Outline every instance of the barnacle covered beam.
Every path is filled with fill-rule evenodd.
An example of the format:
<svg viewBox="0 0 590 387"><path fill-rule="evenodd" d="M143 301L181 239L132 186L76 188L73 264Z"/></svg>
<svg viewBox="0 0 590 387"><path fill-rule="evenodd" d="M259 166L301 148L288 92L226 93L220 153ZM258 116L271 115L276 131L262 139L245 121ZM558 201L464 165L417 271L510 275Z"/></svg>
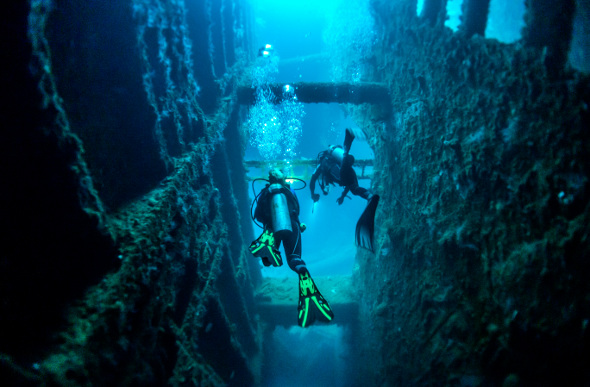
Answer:
<svg viewBox="0 0 590 387"><path fill-rule="evenodd" d="M589 86L587 75L555 67L549 78L548 73L566 51L571 25L572 1L528 1L524 44L509 44L472 35L485 32L485 14L472 14L484 2L471 0L464 5L462 32L457 33L438 22L432 27L408 12L408 1L374 1L374 15L390 15L376 29L382 31L382 42L375 47L375 80L391 86L393 121L379 123L366 107L349 106L356 121L365 123L363 129L376 157L371 188L381 196L376 220L377 254L359 250L356 257L359 269L356 283L367 303L359 302L359 316L368 336L358 342L359 352L367 355L359 365L364 385L412 386L419 380L420 385L535 385L588 384L589 376L586 365L590 350L587 338L588 271L590 208L589 204L588 123Z"/></svg>
<svg viewBox="0 0 590 387"><path fill-rule="evenodd" d="M280 160L271 160L267 161L249 160L244 163L248 168L258 169L264 173L268 167L268 165L275 165L284 168L286 167L291 169L289 176L295 177L306 180L310 178L317 164L317 160L313 159L301 159L297 160L290 160L288 164ZM356 159L353 166L357 173L357 178L360 180L371 179L372 175L373 159ZM250 181L260 178L264 178L264 176L252 174L248 174L247 179Z"/></svg>
<svg viewBox="0 0 590 387"><path fill-rule="evenodd" d="M465 0L462 5L462 23L460 28L467 37L470 37L476 35L484 36L486 28L489 10L490 0Z"/></svg>
<svg viewBox="0 0 590 387"><path fill-rule="evenodd" d="M118 2L62 2L58 8L45 1L20 2L1 16L4 35L15 37L4 48L12 54L8 72L0 74L5 94L12 95L3 118L9 130L0 144L0 177L6 184L0 203L0 221L4 230L0 245L0 378L4 385L202 385L258 385L261 352L260 327L255 313L254 288L260 281L260 269L241 247L254 234L247 213L249 206L233 80L240 68L237 61L247 49L248 5L239 0L212 0L197 2L125 0Z"/></svg>
<svg viewBox="0 0 590 387"><path fill-rule="evenodd" d="M425 0L420 16L421 18L429 21L431 25L434 25L439 18L444 22L446 15L446 8L447 0Z"/></svg>
<svg viewBox="0 0 590 387"><path fill-rule="evenodd" d="M255 296L258 301L257 306L257 310L261 317L267 325L266 329L273 329L277 326L283 326L288 328L296 325L297 321L293 315L293 305L296 305L298 301L297 294L298 296L297 282L293 281L286 281L281 278L265 278L257 291ZM338 314L338 318L334 323L355 329L356 317L358 313L358 296L352 282L352 277L348 276L331 276L327 277L316 277L316 281L322 289L326 289L330 294L330 304L334 311Z"/></svg>
<svg viewBox="0 0 590 387"><path fill-rule="evenodd" d="M576 8L576 0L565 0L560 2L560 6L555 6L554 1L544 0L530 0L527 4L527 12L525 16L526 26L523 30L523 38L527 46L537 48L543 51L544 61L548 71L552 75L556 75L564 66L567 60L569 48L572 40L574 15Z"/></svg>
<svg viewBox="0 0 590 387"><path fill-rule="evenodd" d="M319 82L316 83L304 82L288 84L293 88L298 101L305 103L343 103L360 104L364 103L379 104L389 104L390 100L388 89L385 85L374 83L341 83ZM253 105L255 102L255 89L250 86L241 86L238 90L238 100L240 104ZM280 103L284 98L285 87L287 84L282 83L275 83L269 85L269 90L274 97L274 103Z"/></svg>

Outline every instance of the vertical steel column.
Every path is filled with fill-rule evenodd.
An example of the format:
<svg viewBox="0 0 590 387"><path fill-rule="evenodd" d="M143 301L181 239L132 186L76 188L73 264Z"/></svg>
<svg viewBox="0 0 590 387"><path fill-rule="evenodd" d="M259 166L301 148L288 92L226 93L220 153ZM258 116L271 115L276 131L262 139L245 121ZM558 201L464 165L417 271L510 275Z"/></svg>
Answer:
<svg viewBox="0 0 590 387"><path fill-rule="evenodd" d="M430 22L428 23L433 26L435 25L439 19L443 24L446 17L446 10L447 0L425 0L422 11L419 17Z"/></svg>
<svg viewBox="0 0 590 387"><path fill-rule="evenodd" d="M464 0L462 7L462 16L461 18L462 22L459 28L468 38L476 34L484 37L486 28L489 9L490 0Z"/></svg>
<svg viewBox="0 0 590 387"><path fill-rule="evenodd" d="M526 45L532 47L542 50L546 49L544 61L550 75L555 76L563 69L567 60L568 53L572 38L573 32L573 23L576 6L576 0L528 0L525 18L526 26L523 30L523 39Z"/></svg>

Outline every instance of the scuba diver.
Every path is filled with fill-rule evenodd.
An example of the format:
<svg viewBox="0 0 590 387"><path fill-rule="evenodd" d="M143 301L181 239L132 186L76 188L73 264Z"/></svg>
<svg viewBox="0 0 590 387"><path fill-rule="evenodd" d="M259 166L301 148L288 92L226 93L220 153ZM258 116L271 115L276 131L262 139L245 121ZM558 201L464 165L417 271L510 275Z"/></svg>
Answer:
<svg viewBox="0 0 590 387"><path fill-rule="evenodd" d="M357 175L353 168L355 160L354 156L349 153L353 141L356 137L351 130L347 128L345 132L344 146L332 145L326 150L319 153L317 157L317 167L312 176L310 182L311 197L315 204L319 199L321 195L315 193L315 185L317 180L324 195L328 195L329 185L337 184L344 187L342 194L337 200L337 204L341 205L349 192L355 195L366 199L368 203L356 226L355 241L358 246L374 251L373 237L374 231L374 218L379 199L379 195L373 195L370 190L359 186Z"/></svg>
<svg viewBox="0 0 590 387"><path fill-rule="evenodd" d="M307 227L299 222L300 206L295 192L286 181L284 174L276 168L269 172L268 184L256 197L252 205L257 204L253 218L263 223L263 233L250 244L249 249L254 256L261 258L265 266L281 266L283 262L280 254L279 247L282 243L289 267L299 275L299 281L298 326L308 327L316 321L329 322L333 319L334 315L328 303L320 293L310 275L305 263L301 257L301 233Z"/></svg>

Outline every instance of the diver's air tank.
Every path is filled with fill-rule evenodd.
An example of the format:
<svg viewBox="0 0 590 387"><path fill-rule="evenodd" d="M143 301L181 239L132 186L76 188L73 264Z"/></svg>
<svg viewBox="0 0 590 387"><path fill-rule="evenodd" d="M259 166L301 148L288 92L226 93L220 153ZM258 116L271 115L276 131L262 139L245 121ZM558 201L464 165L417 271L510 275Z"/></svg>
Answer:
<svg viewBox="0 0 590 387"><path fill-rule="evenodd" d="M281 184L273 184L269 186L269 191L272 195L271 202L271 214L273 230L274 233L285 230L288 231L292 231L291 225L291 221L287 199L284 193L281 191L285 189Z"/></svg>
<svg viewBox="0 0 590 387"><path fill-rule="evenodd" d="M331 149L330 153L338 163L340 165L342 165L344 157L344 149L340 147L334 146L332 146Z"/></svg>

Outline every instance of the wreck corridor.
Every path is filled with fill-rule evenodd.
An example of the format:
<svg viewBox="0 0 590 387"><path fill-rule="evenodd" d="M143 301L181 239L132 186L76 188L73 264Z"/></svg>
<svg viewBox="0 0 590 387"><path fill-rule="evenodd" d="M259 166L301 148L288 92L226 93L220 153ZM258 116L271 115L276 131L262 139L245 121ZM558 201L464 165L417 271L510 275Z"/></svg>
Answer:
<svg viewBox="0 0 590 387"><path fill-rule="evenodd" d="M4 57L0 191L0 386L586 386L590 384L590 4L585 0L330 0L325 2L252 0L125 0L113 1L21 0L7 4L0 24ZM329 323L301 323L303 284L282 246L283 266L264 265L249 246L264 232L254 214L273 167L282 170L298 200L301 256L312 279L315 304ZM337 185L314 183L321 151L347 145L338 169L350 159L360 189L348 195ZM357 231L376 196L369 228L371 245Z"/></svg>

